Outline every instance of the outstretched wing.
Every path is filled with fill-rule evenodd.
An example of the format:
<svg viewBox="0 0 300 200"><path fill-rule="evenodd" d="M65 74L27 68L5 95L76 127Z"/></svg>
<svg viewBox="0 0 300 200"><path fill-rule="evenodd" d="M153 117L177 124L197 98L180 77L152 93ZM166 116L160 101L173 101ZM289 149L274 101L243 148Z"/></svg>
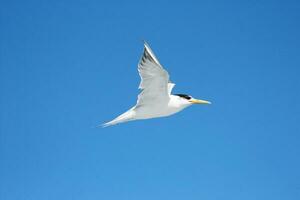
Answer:
<svg viewBox="0 0 300 200"><path fill-rule="evenodd" d="M139 94L137 104L139 106L147 104L155 104L158 102L163 102L168 101L171 91L175 84L171 83L169 80L169 75L167 71L161 65L148 44L145 41L144 46L144 50L141 58L138 65L138 69L141 80L139 87L139 89L142 89L142 92Z"/></svg>

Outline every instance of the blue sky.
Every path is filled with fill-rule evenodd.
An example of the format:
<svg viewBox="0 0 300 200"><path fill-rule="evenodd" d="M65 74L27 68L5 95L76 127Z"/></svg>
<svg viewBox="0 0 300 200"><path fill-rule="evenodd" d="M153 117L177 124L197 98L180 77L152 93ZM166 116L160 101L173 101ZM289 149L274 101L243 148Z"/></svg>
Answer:
<svg viewBox="0 0 300 200"><path fill-rule="evenodd" d="M300 138L299 133L300 103L300 38L300 5L299 1L197 1L186 1L179 3L168 1L30 1L1 1L0 5L0 89L1 93L0 102L0 198L4 200L26 199L30 200L53 199L92 200L96 199L115 200L123 199L138 200L168 199L211 200L277 200L281 199L300 200ZM137 71L137 63L142 51L142 39L147 40L176 85L174 92L187 94L214 102L209 106L193 106L172 117L132 122L108 128L93 128L99 124L111 120L135 104L138 91L139 77Z"/></svg>

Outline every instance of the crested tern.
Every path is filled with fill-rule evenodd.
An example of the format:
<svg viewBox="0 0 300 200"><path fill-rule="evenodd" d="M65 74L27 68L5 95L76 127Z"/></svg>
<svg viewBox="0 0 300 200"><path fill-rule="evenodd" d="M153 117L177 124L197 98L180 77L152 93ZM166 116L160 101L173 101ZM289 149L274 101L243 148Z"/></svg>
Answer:
<svg viewBox="0 0 300 200"><path fill-rule="evenodd" d="M134 120L148 119L153 118L169 116L174 114L194 104L210 104L210 102L205 100L196 99L189 95L183 94L171 94L172 89L174 88L175 84L170 81L168 72L166 71L160 63L148 44L144 41L144 48L143 53L138 64L138 70L141 80L139 87L142 91L138 96L136 105L127 111L116 118L102 125L104 127L113 125Z"/></svg>

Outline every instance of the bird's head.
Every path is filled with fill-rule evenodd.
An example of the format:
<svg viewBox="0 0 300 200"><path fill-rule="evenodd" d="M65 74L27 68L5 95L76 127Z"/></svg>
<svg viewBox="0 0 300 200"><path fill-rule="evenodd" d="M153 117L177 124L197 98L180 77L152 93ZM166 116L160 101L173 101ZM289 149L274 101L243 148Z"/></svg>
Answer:
<svg viewBox="0 0 300 200"><path fill-rule="evenodd" d="M200 104L211 104L211 102L204 100L196 99L189 95L183 94L175 94L173 95L178 96L180 102L185 105Z"/></svg>

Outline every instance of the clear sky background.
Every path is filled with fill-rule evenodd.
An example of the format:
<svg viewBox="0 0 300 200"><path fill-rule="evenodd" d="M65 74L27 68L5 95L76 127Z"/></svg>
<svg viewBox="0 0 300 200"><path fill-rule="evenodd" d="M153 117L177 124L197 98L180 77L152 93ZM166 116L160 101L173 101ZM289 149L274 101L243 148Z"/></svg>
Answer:
<svg viewBox="0 0 300 200"><path fill-rule="evenodd" d="M0 87L1 91L0 102L0 200L44 200L48 199L97 200L163 200L167 199L178 200L300 200L300 194L300 54L300 1L185 1L181 3L170 1L50 1L0 1ZM139 77L137 71L137 64L143 49L142 39L147 40L165 68L169 71L172 81L177 84L173 92L184 93L214 102L209 106L193 106L171 117L132 122L108 128L94 128L99 124L109 121L135 104L138 91Z"/></svg>

